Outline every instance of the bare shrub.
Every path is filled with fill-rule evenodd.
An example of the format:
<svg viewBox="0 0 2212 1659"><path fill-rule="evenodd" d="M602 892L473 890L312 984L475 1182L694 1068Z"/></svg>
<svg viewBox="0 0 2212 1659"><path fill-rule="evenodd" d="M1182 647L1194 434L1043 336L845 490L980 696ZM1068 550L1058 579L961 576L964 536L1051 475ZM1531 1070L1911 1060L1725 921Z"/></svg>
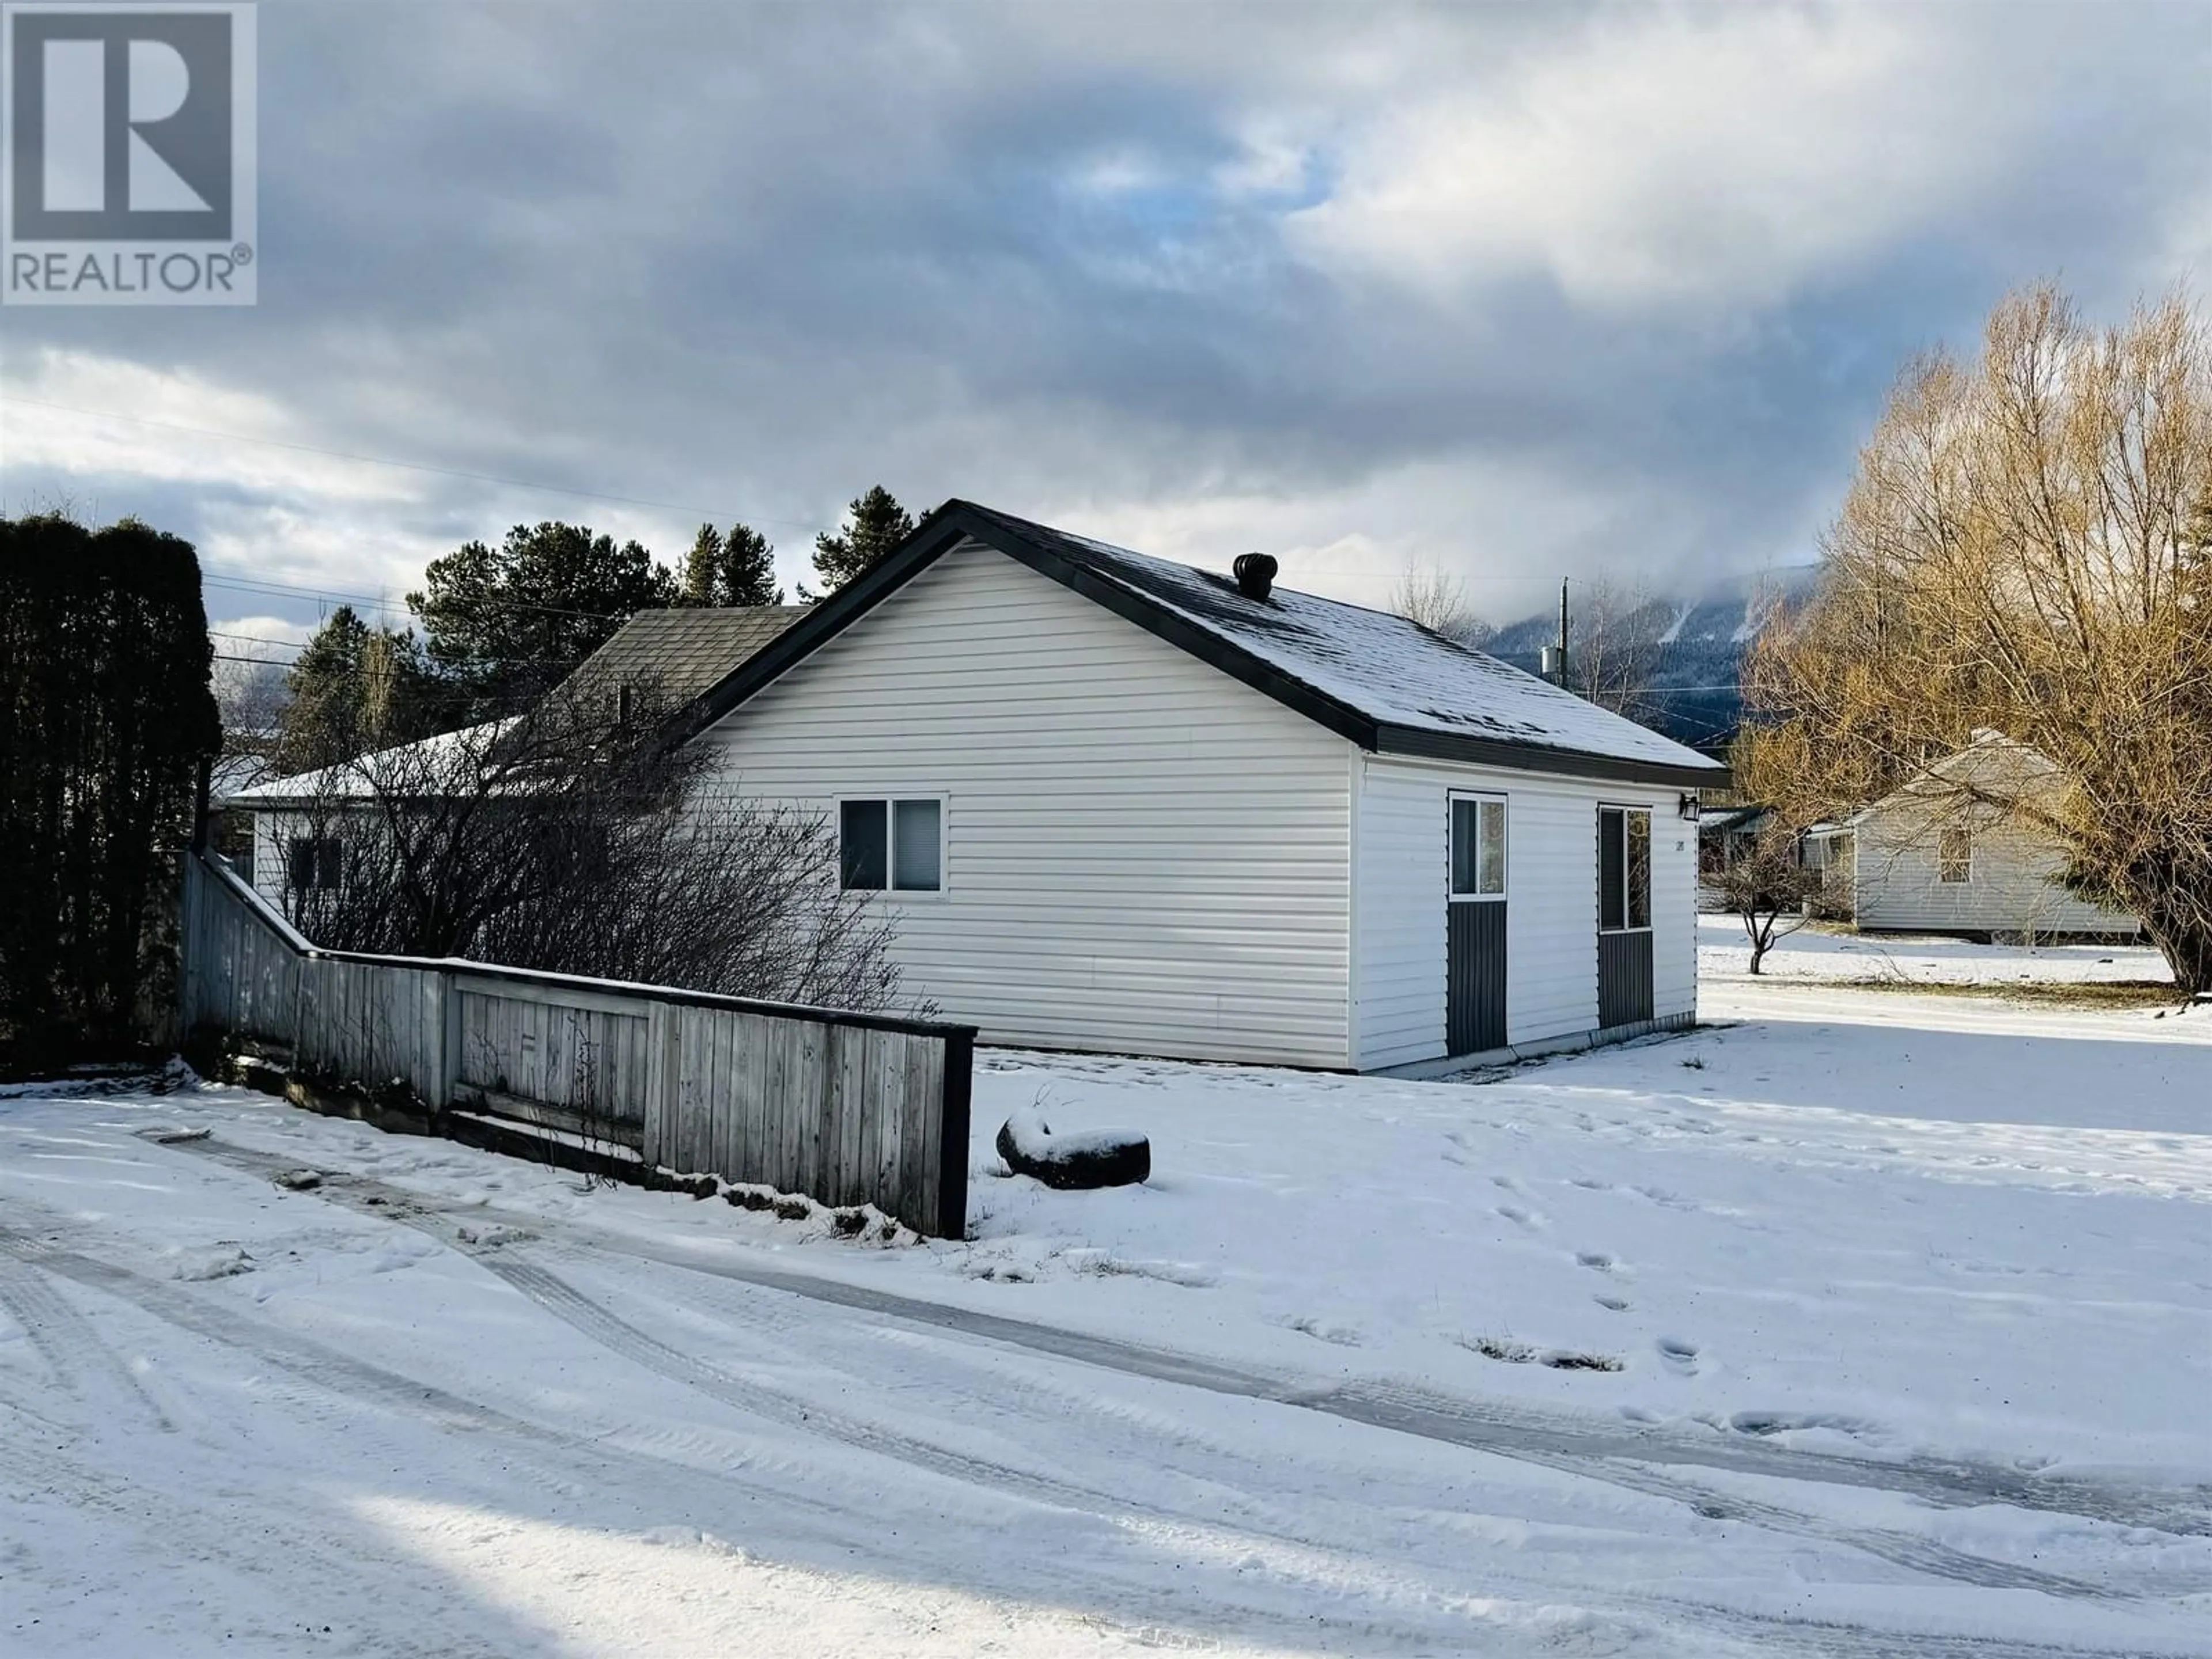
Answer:
<svg viewBox="0 0 2212 1659"><path fill-rule="evenodd" d="M745 798L716 787L705 747L672 748L665 739L665 709L651 688L629 686L615 697L556 692L529 714L359 757L310 775L283 829L283 905L296 927L324 947L434 957L462 957L516 966L744 996L868 1010L892 1006L899 989L889 922L867 894L839 890L835 827L818 808Z"/></svg>

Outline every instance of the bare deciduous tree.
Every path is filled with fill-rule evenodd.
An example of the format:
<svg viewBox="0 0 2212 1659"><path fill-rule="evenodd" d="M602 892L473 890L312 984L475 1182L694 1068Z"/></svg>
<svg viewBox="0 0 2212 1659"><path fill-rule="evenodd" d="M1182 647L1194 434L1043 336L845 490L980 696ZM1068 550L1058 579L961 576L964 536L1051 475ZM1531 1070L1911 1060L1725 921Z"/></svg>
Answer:
<svg viewBox="0 0 2212 1659"><path fill-rule="evenodd" d="M232 787L260 782L277 774L273 755L279 726L289 701L283 664L274 661L241 661L219 654L212 665L210 684L222 725L223 745L222 757Z"/></svg>
<svg viewBox="0 0 2212 1659"><path fill-rule="evenodd" d="M312 775L283 832L284 908L304 934L329 948L480 961L767 999L868 1010L893 1006L899 993L889 922L867 894L839 890L835 828L817 807L750 799L718 788L704 748L670 749L652 688L630 687L615 707L558 690L529 714L362 756Z"/></svg>
<svg viewBox="0 0 2212 1659"><path fill-rule="evenodd" d="M1408 564L1394 586L1389 609L1433 633L1462 645L1478 648L1491 638L1495 630L1474 614L1468 603L1463 580L1436 565Z"/></svg>
<svg viewBox="0 0 2212 1659"><path fill-rule="evenodd" d="M1664 607L1642 587L1602 574L1583 584L1571 608L1570 623L1569 678L1573 690L1589 701L1633 720L1646 720L1656 710L1650 690L1663 653Z"/></svg>
<svg viewBox="0 0 2212 1659"><path fill-rule="evenodd" d="M1802 864L1797 832L1782 819L1771 816L1748 844L1733 851L1718 872L1706 880L1725 905L1743 923L1750 943L1750 974L1760 975L1766 955L1777 941L1802 928L1809 918L1805 905L1821 891L1822 873Z"/></svg>
<svg viewBox="0 0 2212 1659"><path fill-rule="evenodd" d="M1935 354L1909 364L1865 450L1842 512L1826 538L1824 586L1802 611L1781 614L1759 639L1750 662L1753 702L1765 724L1753 734L1745 787L1806 819L1850 810L1911 784L1930 827L1996 816L2055 841L2065 852L2071 890L2136 914L2188 993L2212 991L2212 354L2203 319L2179 294L2109 330L2092 329L2047 285L2008 299L1990 318L1978 362ZM2004 734L2048 767L1929 769L1981 728Z"/></svg>

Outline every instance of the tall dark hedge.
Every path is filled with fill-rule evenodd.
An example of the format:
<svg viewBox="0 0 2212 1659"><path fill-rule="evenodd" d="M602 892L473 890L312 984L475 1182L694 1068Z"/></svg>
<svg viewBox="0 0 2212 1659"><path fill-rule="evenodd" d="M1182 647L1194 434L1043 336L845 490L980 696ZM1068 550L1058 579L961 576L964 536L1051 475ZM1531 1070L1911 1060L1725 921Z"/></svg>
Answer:
<svg viewBox="0 0 2212 1659"><path fill-rule="evenodd" d="M0 883L0 1071L23 1071L130 1048L139 1039L142 994L166 972L163 919L173 900L176 852L191 838L201 763L219 749L220 725L210 684L211 656L197 558L191 544L130 520L94 532L60 517L0 520L0 840L9 866Z"/></svg>

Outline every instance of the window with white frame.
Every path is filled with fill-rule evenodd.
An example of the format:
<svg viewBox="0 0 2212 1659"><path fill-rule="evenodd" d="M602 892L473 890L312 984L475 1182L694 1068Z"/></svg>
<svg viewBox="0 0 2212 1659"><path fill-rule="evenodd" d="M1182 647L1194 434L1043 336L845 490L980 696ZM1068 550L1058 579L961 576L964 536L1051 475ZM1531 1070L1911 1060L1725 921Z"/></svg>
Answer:
<svg viewBox="0 0 2212 1659"><path fill-rule="evenodd" d="M1599 813L1600 909L1599 925L1601 932L1627 932L1650 927L1651 814L1648 808L1601 807Z"/></svg>
<svg viewBox="0 0 2212 1659"><path fill-rule="evenodd" d="M1937 852L1938 878L1940 883L1947 884L1964 884L1972 881L1972 834L1967 828L1961 826L1942 828L1939 835Z"/></svg>
<svg viewBox="0 0 2212 1659"><path fill-rule="evenodd" d="M931 893L943 891L943 803L937 798L889 799L851 799L840 802L840 885L845 890Z"/></svg>
<svg viewBox="0 0 2212 1659"><path fill-rule="evenodd" d="M1505 896L1507 867L1506 801L1501 799L1453 796L1450 803L1449 896L1455 900L1502 898Z"/></svg>

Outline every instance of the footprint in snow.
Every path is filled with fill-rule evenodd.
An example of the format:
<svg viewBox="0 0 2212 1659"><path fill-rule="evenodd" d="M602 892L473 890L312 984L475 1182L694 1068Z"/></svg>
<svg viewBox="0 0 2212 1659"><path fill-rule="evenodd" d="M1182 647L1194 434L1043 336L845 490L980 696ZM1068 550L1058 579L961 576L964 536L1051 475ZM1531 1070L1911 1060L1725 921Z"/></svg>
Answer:
<svg viewBox="0 0 2212 1659"><path fill-rule="evenodd" d="M1576 1259L1577 1265L1596 1271L1611 1273L1615 1270L1618 1264L1614 1257L1606 1253L1587 1251L1577 1253Z"/></svg>
<svg viewBox="0 0 2212 1659"><path fill-rule="evenodd" d="M1328 1324L1311 1316L1301 1316L1287 1322L1289 1328L1335 1346L1360 1346L1363 1340L1359 1332L1352 1328Z"/></svg>
<svg viewBox="0 0 2212 1659"><path fill-rule="evenodd" d="M1502 1218L1519 1226L1533 1231L1540 1229L1545 1224L1544 1218L1519 1206L1508 1204L1497 1206L1495 1212Z"/></svg>
<svg viewBox="0 0 2212 1659"><path fill-rule="evenodd" d="M1632 1304L1625 1298L1600 1295L1592 1298L1596 1304L1610 1311L1623 1312L1629 1310Z"/></svg>
<svg viewBox="0 0 2212 1659"><path fill-rule="evenodd" d="M1699 1349L1696 1344L1676 1337L1663 1336L1658 1339L1655 1346L1662 1361L1676 1374L1687 1376L1697 1375Z"/></svg>

